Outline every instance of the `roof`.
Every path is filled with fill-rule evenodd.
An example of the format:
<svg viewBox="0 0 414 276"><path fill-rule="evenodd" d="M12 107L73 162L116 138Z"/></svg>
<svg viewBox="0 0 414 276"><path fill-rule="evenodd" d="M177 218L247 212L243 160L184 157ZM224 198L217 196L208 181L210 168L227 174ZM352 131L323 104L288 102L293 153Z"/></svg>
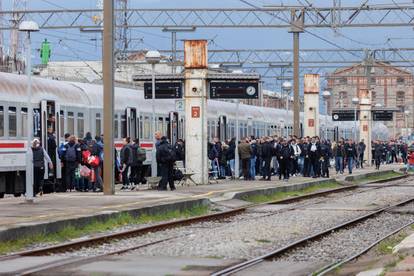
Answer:
<svg viewBox="0 0 414 276"><path fill-rule="evenodd" d="M374 67L385 67L399 72L403 74L412 75L412 74L410 71L402 69L398 67L396 67L388 63L380 61L374 61ZM339 75L346 72L354 70L358 68L364 67L365 69L365 66L363 62L357 64L355 64L348 67L342 68L336 70L332 73L328 74L328 78L329 76L330 75Z"/></svg>

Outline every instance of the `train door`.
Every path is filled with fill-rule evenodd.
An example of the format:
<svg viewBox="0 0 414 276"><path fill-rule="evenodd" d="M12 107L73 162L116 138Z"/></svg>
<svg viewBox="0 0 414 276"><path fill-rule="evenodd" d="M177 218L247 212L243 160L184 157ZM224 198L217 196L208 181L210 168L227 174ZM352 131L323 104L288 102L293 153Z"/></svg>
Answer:
<svg viewBox="0 0 414 276"><path fill-rule="evenodd" d="M136 109L128 107L126 110L126 121L125 119L126 127L126 137L130 137L132 141L133 140L139 137L138 134L138 122Z"/></svg>
<svg viewBox="0 0 414 276"><path fill-rule="evenodd" d="M178 124L179 120L178 116L178 112L174 112L173 111L169 112L169 115L167 127L168 138L171 144L174 145L176 142L178 138L179 133L179 129Z"/></svg>
<svg viewBox="0 0 414 276"><path fill-rule="evenodd" d="M58 138L59 134L57 131L58 129L57 123L60 110L58 110L57 106L54 101L42 100L40 106L40 121L41 119L40 128L40 139L43 147L49 155L52 160L54 166L57 170L57 163L61 162L56 162L57 154L57 148L59 144ZM48 133L49 131L54 134L56 143L54 148L48 148L53 145L48 143ZM48 166L45 166L44 179L48 179L50 174L51 176L56 177L58 176L53 172L49 172Z"/></svg>
<svg viewBox="0 0 414 276"><path fill-rule="evenodd" d="M218 130L218 136L220 140L221 141L225 141L227 138L227 117L223 115L221 115L220 117L219 115Z"/></svg>

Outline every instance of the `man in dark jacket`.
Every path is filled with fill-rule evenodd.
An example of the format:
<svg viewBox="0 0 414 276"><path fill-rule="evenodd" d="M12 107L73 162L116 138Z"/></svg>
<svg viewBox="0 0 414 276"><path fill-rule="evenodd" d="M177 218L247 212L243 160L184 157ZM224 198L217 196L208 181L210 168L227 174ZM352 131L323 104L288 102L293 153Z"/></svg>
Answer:
<svg viewBox="0 0 414 276"><path fill-rule="evenodd" d="M40 142L37 138L32 141L33 164L33 172L34 176L33 189L33 196L36 197L37 193L41 192L41 195L43 190L42 189L44 176L44 172L45 160L48 164L50 169L52 170L53 168L53 164L47 152L41 147Z"/></svg>
<svg viewBox="0 0 414 276"><path fill-rule="evenodd" d="M375 141L374 144L374 158L375 162L376 170L379 170L381 163L382 156L383 154L383 146L379 141Z"/></svg>
<svg viewBox="0 0 414 276"><path fill-rule="evenodd" d="M244 179L245 181L249 180L249 162L251 157L252 151L247 137L242 140L238 147L239 158L241 159L242 164L242 168Z"/></svg>
<svg viewBox="0 0 414 276"><path fill-rule="evenodd" d="M158 190L163 190L161 191L167 190L167 181L171 190L171 191L175 190L173 175L173 168L175 160L175 152L172 146L168 143L167 137L163 136L161 139L156 155L157 161L160 165L161 175L161 180L159 184Z"/></svg>
<svg viewBox="0 0 414 276"><path fill-rule="evenodd" d="M274 148L270 138L266 136L265 141L262 145L261 150L261 157L264 163L263 171L262 174L262 178L261 180L271 181L271 161L273 156L274 150Z"/></svg>
<svg viewBox="0 0 414 276"><path fill-rule="evenodd" d="M128 175L128 172L132 163L133 159L132 152L130 144L130 139L131 138L127 137L123 139L123 146L120 153L120 163L122 175L122 179L123 185L120 190L128 189L130 183Z"/></svg>
<svg viewBox="0 0 414 276"><path fill-rule="evenodd" d="M294 150L290 144L286 139L284 139L279 147L278 152L277 154L280 168L280 171L279 180L281 180L283 174L284 181L288 181L290 173L290 164L295 155Z"/></svg>
<svg viewBox="0 0 414 276"><path fill-rule="evenodd" d="M332 155L331 146L328 142L324 140L321 144L321 169L322 177L330 178L329 177L329 163L331 155Z"/></svg>
<svg viewBox="0 0 414 276"><path fill-rule="evenodd" d="M365 153L366 146L364 142L364 139L363 139L359 142L358 147L358 157L360 168L363 168L364 156L364 151Z"/></svg>
<svg viewBox="0 0 414 276"><path fill-rule="evenodd" d="M76 140L76 136L72 135L68 139L68 143L63 146L62 153L62 159L65 169L65 186L64 190L66 191L68 188L71 192L75 185L75 172L78 167L81 160L81 149L79 145Z"/></svg>
<svg viewBox="0 0 414 276"><path fill-rule="evenodd" d="M355 145L352 140L353 139L349 139L347 143L345 145L345 154L347 162L349 174L352 174L353 163L354 159L357 155L357 153Z"/></svg>

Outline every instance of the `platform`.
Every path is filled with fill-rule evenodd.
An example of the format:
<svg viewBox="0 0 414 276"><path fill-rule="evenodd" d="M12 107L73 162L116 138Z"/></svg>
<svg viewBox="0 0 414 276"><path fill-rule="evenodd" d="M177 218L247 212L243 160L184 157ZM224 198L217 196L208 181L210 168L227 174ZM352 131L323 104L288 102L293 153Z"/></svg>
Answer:
<svg viewBox="0 0 414 276"><path fill-rule="evenodd" d="M171 208L175 204L181 208L191 206L191 204L199 204L204 201L215 202L227 201L233 198L239 193L277 187L292 187L300 189L306 184L317 182L325 178L312 179L314 178L293 177L287 182L279 181L275 176L272 181L261 181L223 180L216 184L184 187L179 185L175 191L164 191L148 190L146 185L135 191L120 191L118 186L115 195L105 196L101 193L85 193L75 192L48 194L36 198L33 204L25 203L24 197L17 198L9 197L0 200L0 240L13 239L10 235L27 233L30 229L40 225L48 225L47 231L59 228L59 224L66 221L108 215L127 210L137 210L143 208L152 208L156 206ZM353 175L366 174L374 171L368 168L360 170L355 170ZM402 165L388 165L383 167L383 170L398 170ZM342 181L349 174L339 175L332 176ZM20 230L13 234L12 229Z"/></svg>

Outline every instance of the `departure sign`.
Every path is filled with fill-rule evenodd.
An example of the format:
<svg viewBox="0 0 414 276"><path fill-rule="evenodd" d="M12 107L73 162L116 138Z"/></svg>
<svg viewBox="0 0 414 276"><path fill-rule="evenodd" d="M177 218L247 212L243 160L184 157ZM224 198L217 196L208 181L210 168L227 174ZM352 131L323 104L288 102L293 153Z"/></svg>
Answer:
<svg viewBox="0 0 414 276"><path fill-rule="evenodd" d="M233 99L257 99L259 94L258 89L258 82L246 82L248 81L242 82L216 82L210 81L210 98Z"/></svg>
<svg viewBox="0 0 414 276"><path fill-rule="evenodd" d="M385 110L377 110L373 111L373 121L393 121L393 111Z"/></svg>
<svg viewBox="0 0 414 276"><path fill-rule="evenodd" d="M158 99L167 99L182 98L182 82L156 82L155 87L155 98ZM152 83L150 82L145 82L144 85L144 91L145 99L152 99Z"/></svg>
<svg viewBox="0 0 414 276"><path fill-rule="evenodd" d="M358 120L358 112L357 114L357 118L355 118L355 111L353 110L333 110L332 113L332 120L335 121L351 121Z"/></svg>

